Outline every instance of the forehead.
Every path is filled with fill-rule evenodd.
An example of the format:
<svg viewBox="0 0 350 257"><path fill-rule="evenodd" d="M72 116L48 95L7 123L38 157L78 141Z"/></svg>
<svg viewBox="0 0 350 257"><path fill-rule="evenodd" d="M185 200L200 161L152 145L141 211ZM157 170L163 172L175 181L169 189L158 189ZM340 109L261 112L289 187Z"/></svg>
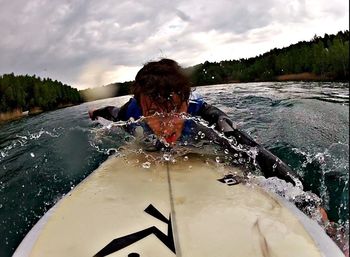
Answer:
<svg viewBox="0 0 350 257"><path fill-rule="evenodd" d="M170 103L177 105L181 105L183 103L181 100L180 96L177 94L173 93L168 97L161 97L157 98L151 97L147 95L141 94L140 96L141 104L154 105L156 105Z"/></svg>

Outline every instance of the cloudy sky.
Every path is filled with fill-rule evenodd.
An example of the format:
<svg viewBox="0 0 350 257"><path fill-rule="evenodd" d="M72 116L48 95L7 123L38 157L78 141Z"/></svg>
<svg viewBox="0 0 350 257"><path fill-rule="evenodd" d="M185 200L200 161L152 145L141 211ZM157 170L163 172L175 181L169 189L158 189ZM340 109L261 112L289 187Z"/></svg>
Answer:
<svg viewBox="0 0 350 257"><path fill-rule="evenodd" d="M114 82L133 80L138 70L148 61L165 57L174 59L185 67L209 61L230 60L256 56L272 49L284 47L302 40L309 40L316 34L322 37L325 33L332 34L349 29L349 0L343 0L166 0L94 0L0 0L0 74L12 72L16 74L34 74L59 80L79 89L99 86Z"/></svg>

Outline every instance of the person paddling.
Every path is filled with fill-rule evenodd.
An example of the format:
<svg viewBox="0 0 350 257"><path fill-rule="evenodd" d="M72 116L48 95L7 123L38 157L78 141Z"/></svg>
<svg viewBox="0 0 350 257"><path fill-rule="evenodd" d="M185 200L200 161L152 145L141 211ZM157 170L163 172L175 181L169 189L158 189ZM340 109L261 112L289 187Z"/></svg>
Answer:
<svg viewBox="0 0 350 257"><path fill-rule="evenodd" d="M217 131L224 134L227 138L233 138L237 144L250 147L255 147L257 150L256 161L265 177L271 177L275 176L296 185L296 178L301 179L290 168L277 157L256 142L245 132L236 128L233 124L228 115L216 107L205 102L203 98L197 94L191 91L191 84L183 69L176 61L169 59L160 59L162 60L149 62L143 66L136 76L134 82L131 87L131 92L133 96L127 103L120 107L110 106L93 110L89 110L89 116L93 121L99 117L114 121L128 121L130 118L136 120L143 117L152 132L157 136L164 139L168 143L175 143L185 132L189 130L185 120L178 114L185 113L188 115L200 117L209 123L209 126L214 126Z"/></svg>
<svg viewBox="0 0 350 257"><path fill-rule="evenodd" d="M109 106L94 110L89 110L89 116L93 121L100 117L113 121L127 121L131 119L136 120L142 118L146 123L148 129L148 133L152 133L161 138L169 144L174 144L179 141L187 134L192 136L198 132L193 133L194 122L190 122L182 117L181 113L195 117L199 117L209 123L208 127L214 126L216 131L223 134L228 139L234 140L236 145L242 145L246 147L254 147L257 151L255 161L266 178L271 177L277 177L291 183L295 186L297 182L302 182L301 178L287 165L276 156L255 141L245 132L235 127L233 123L226 113L216 107L205 102L201 96L191 91L191 84L183 69L178 64L176 61L169 59L163 59L146 63L137 74L131 88L131 92L133 96L127 103L120 107ZM328 219L327 214L323 208L319 207L322 218L324 224L331 223ZM219 142L228 148L232 147L228 140L220 138ZM327 233L334 236L333 225L327 228ZM349 256L347 251L345 256Z"/></svg>

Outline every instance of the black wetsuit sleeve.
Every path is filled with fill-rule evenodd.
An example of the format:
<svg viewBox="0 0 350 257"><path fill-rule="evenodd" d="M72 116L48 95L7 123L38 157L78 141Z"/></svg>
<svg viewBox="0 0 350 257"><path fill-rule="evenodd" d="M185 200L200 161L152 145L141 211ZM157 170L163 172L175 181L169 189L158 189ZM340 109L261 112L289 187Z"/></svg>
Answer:
<svg viewBox="0 0 350 257"><path fill-rule="evenodd" d="M209 125L218 124L219 117L222 116L227 116L225 113L216 107L205 102L204 101L203 105L199 111L199 116L208 122L209 122Z"/></svg>
<svg viewBox="0 0 350 257"><path fill-rule="evenodd" d="M127 111L128 107L131 102L131 99L121 107L109 106L98 109L93 111L93 113L91 119L94 120L98 117L100 117L104 118L108 120L115 121L126 121L127 119Z"/></svg>
<svg viewBox="0 0 350 257"><path fill-rule="evenodd" d="M256 161L265 177L277 177L291 183L295 186L295 178L299 179L301 182L301 178L287 165L283 162L277 157L265 148L256 142L250 135L243 131L235 127L229 117L222 111L216 107L206 103L205 102L199 112L199 116L208 122L209 122L209 125L215 125L216 130L223 132L226 137L234 137L238 144L244 145L257 148L258 152L256 157Z"/></svg>
<svg viewBox="0 0 350 257"><path fill-rule="evenodd" d="M204 101L203 105L199 111L198 115L202 118L209 123L209 126L215 125L215 129L221 132L232 131L233 129L233 125L227 114L218 108L205 102Z"/></svg>
<svg viewBox="0 0 350 257"><path fill-rule="evenodd" d="M105 119L113 121L117 121L118 119L119 108L117 107L111 106L107 106L93 111L93 114L91 118L94 120L98 117L101 117Z"/></svg>

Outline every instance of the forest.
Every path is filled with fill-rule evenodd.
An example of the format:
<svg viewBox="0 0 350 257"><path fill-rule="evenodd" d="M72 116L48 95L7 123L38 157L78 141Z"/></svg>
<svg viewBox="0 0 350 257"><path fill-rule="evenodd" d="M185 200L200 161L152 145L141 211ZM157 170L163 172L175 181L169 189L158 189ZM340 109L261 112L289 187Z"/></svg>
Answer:
<svg viewBox="0 0 350 257"><path fill-rule="evenodd" d="M12 73L0 76L0 112L9 112L16 109L24 111L36 109L45 110L43 111L55 109L62 106L81 103L82 99L78 90L62 83L56 80L54 81L49 78L40 79L40 77L25 75L15 75Z"/></svg>
<svg viewBox="0 0 350 257"><path fill-rule="evenodd" d="M325 34L323 38L315 35L311 41L302 41L281 49L273 49L268 52L253 58L215 62L207 62L185 69L190 76L192 83L196 86L237 82L269 81L282 80L283 75L307 73L309 76L304 76L305 80L349 81L349 30L343 32L339 32L335 35L331 35Z"/></svg>

